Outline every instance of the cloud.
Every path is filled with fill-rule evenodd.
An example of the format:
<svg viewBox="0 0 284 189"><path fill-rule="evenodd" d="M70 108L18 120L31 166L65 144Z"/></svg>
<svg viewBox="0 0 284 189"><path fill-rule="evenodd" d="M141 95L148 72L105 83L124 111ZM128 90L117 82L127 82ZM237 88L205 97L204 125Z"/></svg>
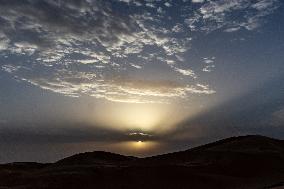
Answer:
<svg viewBox="0 0 284 189"><path fill-rule="evenodd" d="M182 31L183 30L183 26L180 24L175 25L172 29L172 31L177 33Z"/></svg>
<svg viewBox="0 0 284 189"><path fill-rule="evenodd" d="M169 2L165 2L164 5L167 7L171 7L172 6Z"/></svg>
<svg viewBox="0 0 284 189"><path fill-rule="evenodd" d="M217 29L221 29L228 32L233 32L242 29L253 30L260 27L265 17L273 12L278 6L278 1L257 0L253 2L244 0L224 1L205 1L193 6L191 1L183 1L179 3L152 1L124 0L115 1L89 0L68 1L44 0L25 0L23 1L0 1L0 55L7 57L1 65L1 69L13 75L19 81L23 81L47 90L69 96L78 97L86 95L118 102L153 103L167 103L176 98L186 99L186 95L203 94L212 94L213 89L209 89L204 92L196 90L199 77L198 70L194 70L190 63L186 63L184 56L191 48L194 31L198 31L204 35ZM147 79L143 81L148 86L140 89L133 85L137 84L137 79L125 83L113 82L116 77L120 78L125 75L139 73L141 75L155 63L162 64L168 69L162 71L173 76L168 80L175 81L183 79L182 87L173 88L166 85L162 88L153 88ZM181 12L175 18L169 15L173 9ZM161 80L158 75L148 79L154 83ZM208 65L202 71L209 72L215 65ZM243 13L235 21L232 15L239 12ZM12 61L15 56L21 61ZM113 6L117 3L121 6ZM168 20L180 20L178 22Z"/></svg>
<svg viewBox="0 0 284 189"><path fill-rule="evenodd" d="M134 68L141 69L142 67L140 65L132 64L130 65L134 67Z"/></svg>
<svg viewBox="0 0 284 189"><path fill-rule="evenodd" d="M141 132L132 132L128 134L128 135L132 141L146 141L154 139L154 136L151 134L149 134Z"/></svg>
<svg viewBox="0 0 284 189"><path fill-rule="evenodd" d="M241 29L241 27L234 27L226 29L223 31L228 32L233 32L237 31Z"/></svg>
<svg viewBox="0 0 284 189"><path fill-rule="evenodd" d="M209 65L205 66L202 70L202 71L207 72L212 72L212 68L215 68L215 65Z"/></svg>
<svg viewBox="0 0 284 189"><path fill-rule="evenodd" d="M213 63L215 62L216 57L205 57L204 59L203 57L203 62L206 64L205 67L203 67L202 71L205 72L212 72L212 69L216 67L215 66Z"/></svg>
<svg viewBox="0 0 284 189"><path fill-rule="evenodd" d="M203 0L192 0L192 3L203 3L205 1Z"/></svg>
<svg viewBox="0 0 284 189"><path fill-rule="evenodd" d="M98 125L96 127L86 124L78 126L78 125L70 123L68 128L61 125L54 126L36 127L32 127L24 125L18 126L17 125L10 127L6 126L0 127L0 142L4 144L10 143L15 144L21 143L22 144L29 144L33 143L40 144L56 144L71 143L94 142L118 142L125 141L146 140L155 139L154 135L149 133L135 132L127 132L115 130L104 128Z"/></svg>
<svg viewBox="0 0 284 189"><path fill-rule="evenodd" d="M194 70L188 69L174 68L175 70L176 71L182 74L182 75L189 76L190 76L196 79L197 77L195 73L192 71Z"/></svg>
<svg viewBox="0 0 284 189"><path fill-rule="evenodd" d="M191 94L213 94L216 92L208 87L200 87L199 85L179 83L168 80L168 81L137 80L133 78L111 78L103 80L96 80L97 76L95 73L79 72L73 72L65 70L59 74L45 79L39 78L26 79L24 80L36 86L40 86L42 89L51 90L51 91L73 97L78 97L83 94L98 98L102 98L116 102L139 103L168 103L177 98L186 99L187 96ZM15 68L5 68L11 70L12 73Z"/></svg>
<svg viewBox="0 0 284 189"><path fill-rule="evenodd" d="M5 34L0 32L0 52L2 50L6 50L8 47L10 41Z"/></svg>
<svg viewBox="0 0 284 189"><path fill-rule="evenodd" d="M203 62L207 64L209 64L214 63L214 62L216 58L217 57L205 57L204 59L203 57Z"/></svg>
<svg viewBox="0 0 284 189"><path fill-rule="evenodd" d="M241 29L253 30L261 26L264 18L266 16L273 13L279 6L279 0L260 0L256 1L242 0L234 0L230 1L224 0L220 0L218 1L207 1L198 9L185 20L185 22L192 31L197 31L211 32L216 30L221 29L227 32L232 32L237 31ZM235 17L236 13L239 17ZM199 1L191 1L194 2L201 2Z"/></svg>

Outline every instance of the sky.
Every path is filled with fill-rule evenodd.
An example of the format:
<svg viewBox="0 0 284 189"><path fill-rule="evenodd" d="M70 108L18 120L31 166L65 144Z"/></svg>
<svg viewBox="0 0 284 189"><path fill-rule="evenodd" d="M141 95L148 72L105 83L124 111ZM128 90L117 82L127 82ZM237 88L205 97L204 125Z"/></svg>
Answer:
<svg viewBox="0 0 284 189"><path fill-rule="evenodd" d="M251 134L257 134L284 139L284 2L280 0L49 0L0 0L0 162L28 161L51 162L76 153L88 151L101 150L142 157L186 149L226 137Z"/></svg>

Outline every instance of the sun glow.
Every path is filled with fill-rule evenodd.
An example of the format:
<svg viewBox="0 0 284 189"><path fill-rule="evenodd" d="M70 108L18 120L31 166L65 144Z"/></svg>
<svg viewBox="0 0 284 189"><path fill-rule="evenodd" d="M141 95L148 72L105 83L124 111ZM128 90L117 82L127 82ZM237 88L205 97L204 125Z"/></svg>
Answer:
<svg viewBox="0 0 284 189"><path fill-rule="evenodd" d="M138 141L131 142L128 144L130 144L132 149L141 150L148 147L149 149L149 142L145 142L140 140Z"/></svg>
<svg viewBox="0 0 284 189"><path fill-rule="evenodd" d="M143 143L140 139L138 142L137 140L137 146L139 146L143 145Z"/></svg>
<svg viewBox="0 0 284 189"><path fill-rule="evenodd" d="M112 106L104 107L106 109L100 109L101 114L97 114L94 118L93 116L92 119L100 123L96 125L101 125L108 126L116 130L125 130L126 132L139 131L145 133L150 133L158 131L161 132L169 130L173 126L184 118L187 111L182 111L178 108L171 105L149 104L112 104ZM171 117L171 119L167 118Z"/></svg>
<svg viewBox="0 0 284 189"><path fill-rule="evenodd" d="M141 157L149 155L152 155L155 151L161 147L161 145L159 142L153 141L147 141L140 140L136 141L129 141L121 142L114 144L111 145L111 148L123 153L127 155L132 155Z"/></svg>
<svg viewBox="0 0 284 189"><path fill-rule="evenodd" d="M140 152L150 150L157 147L158 143L153 141L145 141L140 140L136 141L130 141L125 143L125 144L130 150L135 151L142 151Z"/></svg>

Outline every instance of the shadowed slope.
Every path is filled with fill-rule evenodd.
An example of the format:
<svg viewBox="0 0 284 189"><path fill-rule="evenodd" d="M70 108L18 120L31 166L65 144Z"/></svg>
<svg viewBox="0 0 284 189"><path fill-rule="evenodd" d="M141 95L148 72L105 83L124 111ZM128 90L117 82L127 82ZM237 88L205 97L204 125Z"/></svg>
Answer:
<svg viewBox="0 0 284 189"><path fill-rule="evenodd" d="M191 166L207 166L211 165L225 167L232 167L228 170L232 170L232 168L238 169L246 166L247 169L251 168L253 173L255 166L261 165L259 169L267 167L268 170L270 170L274 167L284 167L284 165L280 162L284 160L284 141L257 135L249 135L247 136L233 137L221 140L201 146L191 149L185 151L177 152L146 158L141 161L145 161L151 164L181 164Z"/></svg>
<svg viewBox="0 0 284 189"><path fill-rule="evenodd" d="M284 141L258 135L249 135L245 136L241 136L224 139L214 142L197 147L188 150L177 152L161 155L150 157L148 159L154 158L153 159L159 158L164 159L172 157L177 158L176 156L188 155L200 152L225 152L246 153L250 154L263 153L284 153Z"/></svg>
<svg viewBox="0 0 284 189"><path fill-rule="evenodd" d="M28 169L29 164L25 164L24 169L13 169L13 164L8 164L0 166L0 187L17 188L52 188L56 189L63 188L111 188L120 189L135 188L139 189L156 188L163 188L167 189L178 188L184 189L189 188L216 188L221 189L240 188L244 189L265 188L272 186L281 186L284 180L284 141L256 135L250 135L248 136L234 137L222 140L184 151L145 158L137 158L99 151L78 154L61 160L55 163L42 166L32 166Z"/></svg>
<svg viewBox="0 0 284 189"><path fill-rule="evenodd" d="M81 165L104 164L114 164L122 162L131 161L136 159L136 157L130 156L125 156L118 154L108 152L100 151L95 151L93 152L87 152L74 155L63 159L56 162L55 164L60 165Z"/></svg>

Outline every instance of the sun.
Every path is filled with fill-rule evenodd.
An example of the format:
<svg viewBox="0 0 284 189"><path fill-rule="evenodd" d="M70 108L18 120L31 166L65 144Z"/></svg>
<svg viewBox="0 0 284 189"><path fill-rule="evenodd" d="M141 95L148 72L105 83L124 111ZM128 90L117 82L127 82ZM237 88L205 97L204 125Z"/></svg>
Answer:
<svg viewBox="0 0 284 189"><path fill-rule="evenodd" d="M148 147L147 146L146 144L148 143L141 140L136 140L138 141L135 141L132 143L134 147L139 149L144 148Z"/></svg>
<svg viewBox="0 0 284 189"><path fill-rule="evenodd" d="M136 140L136 147L143 147L144 146L144 142L142 140L138 140L137 142Z"/></svg>

